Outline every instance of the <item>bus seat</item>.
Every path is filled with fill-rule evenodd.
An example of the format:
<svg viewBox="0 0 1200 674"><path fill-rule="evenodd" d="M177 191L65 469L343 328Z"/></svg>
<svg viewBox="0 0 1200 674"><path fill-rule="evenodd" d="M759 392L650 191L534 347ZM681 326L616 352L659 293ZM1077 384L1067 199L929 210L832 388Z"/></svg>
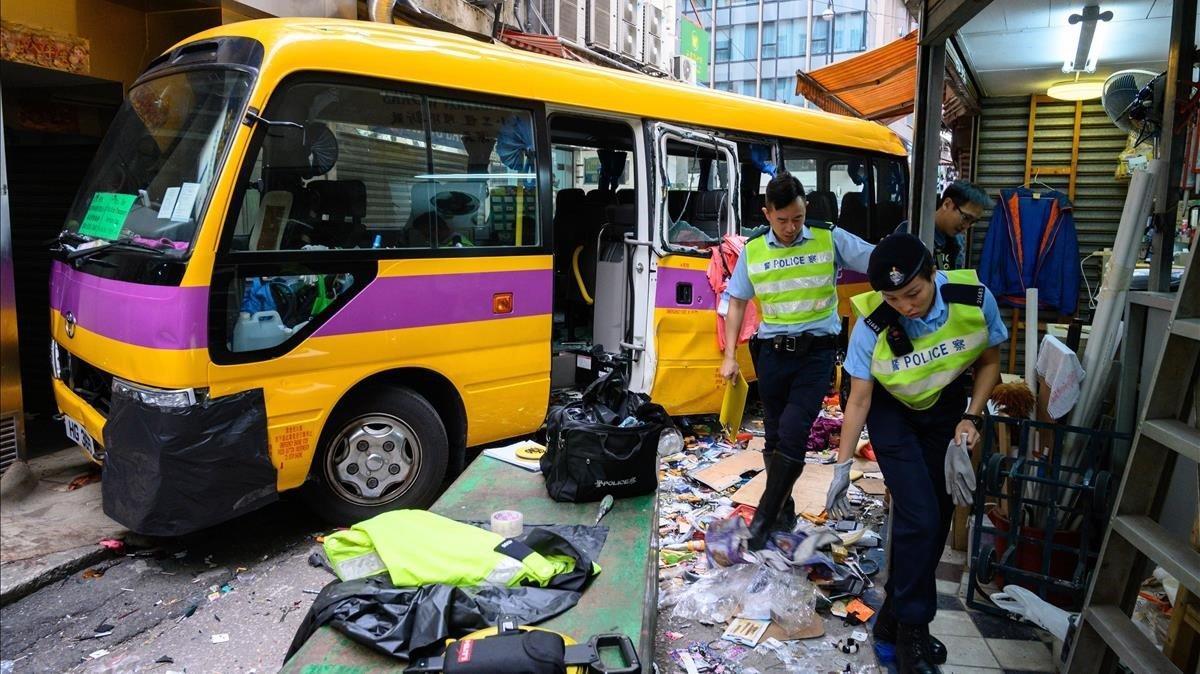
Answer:
<svg viewBox="0 0 1200 674"><path fill-rule="evenodd" d="M878 239L893 233L904 219L904 204L889 202L878 203L876 210L876 221L872 229L872 239Z"/></svg>
<svg viewBox="0 0 1200 674"><path fill-rule="evenodd" d="M838 222L838 215L837 196L831 191L812 191L807 194L807 207L806 218L833 223Z"/></svg>
<svg viewBox="0 0 1200 674"><path fill-rule="evenodd" d="M316 242L336 248L348 248L370 244L361 240L365 237L365 228L361 222L366 214L367 197L365 183L360 180L321 180L308 183L308 189L312 196L310 209L318 221L313 223Z"/></svg>
<svg viewBox="0 0 1200 674"><path fill-rule="evenodd" d="M690 217L692 209L697 199L698 192L694 192L686 190L669 190L667 197L668 215L673 222L682 219L686 220Z"/></svg>
<svg viewBox="0 0 1200 674"><path fill-rule="evenodd" d="M567 270L570 265L570 256L578 243L584 226L584 216L586 209L586 196L584 190L576 188L561 189L556 195L553 223L554 265L556 270Z"/></svg>
<svg viewBox="0 0 1200 674"><path fill-rule="evenodd" d="M869 210L865 201L865 194L860 192L849 192L843 195L840 213L837 223L838 227L866 240L870 235L870 221Z"/></svg>
<svg viewBox="0 0 1200 674"><path fill-rule="evenodd" d="M635 203L636 193L634 189L627 188L616 191L616 195L617 203L620 205L629 205Z"/></svg>
<svg viewBox="0 0 1200 674"><path fill-rule="evenodd" d="M765 194L752 194L745 197L743 201L742 220L741 226L743 231L753 230L757 228L768 224L765 214L763 212L766 202Z"/></svg>
<svg viewBox="0 0 1200 674"><path fill-rule="evenodd" d="M693 210L693 216L689 223L706 234L713 239L719 239L723 234L724 226L728 219L727 191L722 189L701 192L695 195L696 203Z"/></svg>
<svg viewBox="0 0 1200 674"><path fill-rule="evenodd" d="M273 251L280 249L285 227L293 204L293 196L290 191L280 190L272 190L262 196L258 209L257 216L252 224L249 234L249 250L262 251L268 250Z"/></svg>

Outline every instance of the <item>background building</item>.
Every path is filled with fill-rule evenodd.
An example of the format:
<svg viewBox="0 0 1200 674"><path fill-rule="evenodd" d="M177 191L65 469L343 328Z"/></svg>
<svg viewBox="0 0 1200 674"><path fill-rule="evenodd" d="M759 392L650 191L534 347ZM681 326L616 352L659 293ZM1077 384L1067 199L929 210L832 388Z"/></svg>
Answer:
<svg viewBox="0 0 1200 674"><path fill-rule="evenodd" d="M796 94L796 72L813 70L881 46L907 34L917 26L901 0L679 0L678 11L681 34L698 25L713 36L710 51L709 81L699 77L699 84L746 95L795 104L804 104L803 99ZM686 21L694 25L686 29L682 25Z"/></svg>

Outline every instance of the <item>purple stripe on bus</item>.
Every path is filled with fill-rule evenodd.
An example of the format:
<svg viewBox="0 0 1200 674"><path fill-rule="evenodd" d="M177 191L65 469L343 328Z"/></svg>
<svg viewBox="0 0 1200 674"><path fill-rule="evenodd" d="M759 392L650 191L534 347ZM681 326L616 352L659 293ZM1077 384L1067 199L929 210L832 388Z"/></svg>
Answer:
<svg viewBox="0 0 1200 674"><path fill-rule="evenodd" d="M179 350L207 347L206 331L209 288L148 285L101 278L72 269L64 263L55 262L52 269L50 298L51 308L64 314L71 312L77 325L89 331L123 343L151 348Z"/></svg>
<svg viewBox="0 0 1200 674"><path fill-rule="evenodd" d="M524 270L516 271L386 277L379 277L373 281L315 332L314 336L326 336L550 314L552 310L552 294L553 274L552 270ZM513 312L504 314L493 313L493 296L499 293L513 293Z"/></svg>
<svg viewBox="0 0 1200 674"><path fill-rule="evenodd" d="M711 288L706 271L663 267L659 267L655 304L656 308L681 308L701 310L716 310L716 297ZM692 303L688 304L681 304L677 302L677 288L678 284L691 284Z"/></svg>

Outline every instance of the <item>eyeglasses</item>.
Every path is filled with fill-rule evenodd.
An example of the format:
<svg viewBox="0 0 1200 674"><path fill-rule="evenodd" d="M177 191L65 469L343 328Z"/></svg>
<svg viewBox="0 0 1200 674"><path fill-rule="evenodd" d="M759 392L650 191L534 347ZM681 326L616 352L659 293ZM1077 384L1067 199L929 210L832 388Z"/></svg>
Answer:
<svg viewBox="0 0 1200 674"><path fill-rule="evenodd" d="M968 225L972 225L980 221L980 217L969 214L963 211L959 205L955 204L954 206L963 222Z"/></svg>

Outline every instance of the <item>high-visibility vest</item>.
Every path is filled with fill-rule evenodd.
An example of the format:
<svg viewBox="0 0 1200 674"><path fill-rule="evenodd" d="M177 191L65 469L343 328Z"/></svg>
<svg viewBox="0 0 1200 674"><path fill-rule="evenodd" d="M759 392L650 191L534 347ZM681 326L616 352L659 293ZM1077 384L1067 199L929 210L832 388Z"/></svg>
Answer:
<svg viewBox="0 0 1200 674"><path fill-rule="evenodd" d="M770 247L765 234L748 240L744 250L749 278L762 308L763 322L767 324L780 325L815 322L828 318L836 311L837 303L835 257L835 249L832 230L806 224L813 237L791 247Z"/></svg>
<svg viewBox="0 0 1200 674"><path fill-rule="evenodd" d="M484 529L421 510L396 510L383 513L325 538L324 551L336 575L343 581L387 573L396 587L416 587L432 584L443 584L464 587L491 585L514 587L520 585L553 586L556 577L574 572L577 562L589 561L564 554L542 554L521 543ZM599 567L589 562L591 574L599 573Z"/></svg>
<svg viewBox="0 0 1200 674"><path fill-rule="evenodd" d="M872 291L852 297L852 303L856 312L865 319L863 323L877 334L871 365L871 375L896 399L914 410L928 409L937 402L943 389L957 379L988 347L988 328L982 309L985 291L973 270L945 271L949 281L938 289L949 310L946 323L930 334L910 338L913 351L903 356L897 356L883 333L891 326L899 327L899 315L885 302L880 292Z"/></svg>

